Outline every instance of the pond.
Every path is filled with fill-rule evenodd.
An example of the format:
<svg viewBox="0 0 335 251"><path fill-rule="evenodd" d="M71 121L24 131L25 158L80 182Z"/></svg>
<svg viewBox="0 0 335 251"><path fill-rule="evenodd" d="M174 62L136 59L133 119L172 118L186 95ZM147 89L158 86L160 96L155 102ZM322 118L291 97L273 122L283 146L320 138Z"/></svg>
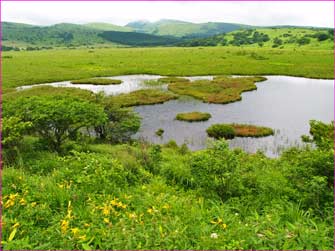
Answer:
<svg viewBox="0 0 335 251"><path fill-rule="evenodd" d="M293 77L279 76L267 76L268 80L257 84L258 89L255 91L243 93L241 101L223 105L217 104L209 104L187 97L167 102L163 104L136 107L135 110L143 118L140 131L134 136L137 138L143 138L155 143L165 143L173 139L179 144L186 143L190 149L195 150L205 148L208 141L206 130L211 124L218 123L247 123L270 127L275 130L275 135L262 138L235 138L229 141L230 146L234 148L238 147L250 152L256 152L259 148L269 156L278 156L283 149L287 147L302 144L300 136L309 133L309 120L313 119L328 122L334 119L334 91L333 80L319 80ZM213 116L210 120L203 122L196 122L192 123L175 120L176 113L192 111L208 112ZM161 127L165 131L162 137L156 136L155 131Z"/></svg>
<svg viewBox="0 0 335 251"><path fill-rule="evenodd" d="M256 152L259 148L269 156L278 156L283 149L292 146L302 144L300 136L309 132L309 120L313 119L328 122L334 119L334 87L333 80L320 80L296 77L278 76L266 76L268 80L256 84L259 89L255 91L243 93L241 101L223 105L219 104L210 104L188 97L184 97L161 104L134 107L134 109L142 118L141 129L133 138L142 138L154 143L166 143L171 140L175 140L179 145L186 143L191 150L204 149L210 140L207 136L206 129L213 123L245 123L270 127L275 130L275 135L262 138L236 138L228 141L232 148L238 147L250 152ZM154 80L162 77L158 75L130 75L126 76L114 76L110 78L123 80L121 85L73 85L68 81L45 84L54 86L83 88L96 92L103 91L108 95L115 95L147 88L156 88L167 89L167 85L155 86L148 86L144 84L144 80ZM176 113L190 112L192 111L209 112L213 117L206 122L196 122L192 123L175 120ZM212 76L186 77L192 81L200 79L212 79ZM158 137L155 133L160 127L165 131L162 137ZM24 86L19 89L29 88L32 86Z"/></svg>

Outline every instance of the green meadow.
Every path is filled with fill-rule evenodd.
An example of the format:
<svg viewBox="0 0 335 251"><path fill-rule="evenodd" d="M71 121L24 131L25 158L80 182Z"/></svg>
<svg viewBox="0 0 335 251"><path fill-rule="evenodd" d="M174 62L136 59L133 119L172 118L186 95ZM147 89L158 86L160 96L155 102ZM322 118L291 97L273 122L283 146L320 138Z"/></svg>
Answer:
<svg viewBox="0 0 335 251"><path fill-rule="evenodd" d="M2 78L3 84L3 89L25 85L67 80L118 75L139 74L156 74L176 76L203 75L284 75L331 79L335 76L333 72L334 64L333 50L312 50L296 48L292 49L282 49L226 47L210 47L176 48L172 47L162 48L132 48L88 49L67 49L34 51L2 52L3 72Z"/></svg>
<svg viewBox="0 0 335 251"><path fill-rule="evenodd" d="M185 143L178 146L174 140L160 145L131 137L140 129L141 119L130 106L155 104L178 98L177 94L190 95L202 100L222 103L240 100L240 92L255 89L254 83L264 78L246 77L239 82L223 75L283 75L330 79L334 78L334 51L302 48L265 48L220 47L201 47L183 48L179 47L86 49L58 49L34 51L2 52L2 87L3 91L2 130L3 161L2 182L2 249L7 250L25 249L30 250L97 250L120 249L159 250L163 249L226 250L269 249L308 250L332 250L334 246L334 123L310 122L310 134L304 136L305 147L288 147L279 158L270 158L260 151L251 155L240 149L231 150L224 139L215 140L202 150L190 151ZM20 86L74 79L92 83L92 78L130 74L158 74L170 77L146 83L153 86L168 83L176 93L154 89L140 90L111 97L76 88L42 86L20 91L13 89ZM265 136L273 134L273 129L250 125L224 124L214 128L212 135L226 136ZM195 112L176 115L178 119L189 121L210 119L211 114ZM201 80L194 83L174 76L215 75L214 81ZM154 128L155 138L164 136L164 128Z"/></svg>

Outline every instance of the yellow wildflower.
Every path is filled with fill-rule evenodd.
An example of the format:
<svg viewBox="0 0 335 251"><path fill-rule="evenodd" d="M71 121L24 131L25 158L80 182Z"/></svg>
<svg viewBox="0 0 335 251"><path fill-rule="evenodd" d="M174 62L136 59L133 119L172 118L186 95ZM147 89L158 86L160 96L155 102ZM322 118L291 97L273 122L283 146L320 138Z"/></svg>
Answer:
<svg viewBox="0 0 335 251"><path fill-rule="evenodd" d="M147 209L147 211L149 214L153 214L154 212L155 211L151 208Z"/></svg>
<svg viewBox="0 0 335 251"><path fill-rule="evenodd" d="M171 208L170 205L166 204L164 204L162 208L167 210Z"/></svg>
<svg viewBox="0 0 335 251"><path fill-rule="evenodd" d="M128 213L129 220L130 219L136 219L137 217L136 213Z"/></svg>
<svg viewBox="0 0 335 251"><path fill-rule="evenodd" d="M64 235L65 234L68 228L69 224L70 223L66 220L62 220L61 223L61 231Z"/></svg>
<svg viewBox="0 0 335 251"><path fill-rule="evenodd" d="M85 227L89 227L91 225L87 223L84 224Z"/></svg>
<svg viewBox="0 0 335 251"><path fill-rule="evenodd" d="M106 223L110 223L109 219L108 218L104 218L103 221Z"/></svg>
<svg viewBox="0 0 335 251"><path fill-rule="evenodd" d="M227 226L226 224L222 224L221 226L224 230L225 228L226 230Z"/></svg>
<svg viewBox="0 0 335 251"><path fill-rule="evenodd" d="M78 234L79 230L79 228L72 228L71 230L72 234L76 236Z"/></svg>
<svg viewBox="0 0 335 251"><path fill-rule="evenodd" d="M14 206L15 204L16 197L18 197L18 193L14 194L11 194L7 197L9 197L5 204L5 208L8 208Z"/></svg>
<svg viewBox="0 0 335 251"><path fill-rule="evenodd" d="M9 208L15 205L15 200L9 200L11 199L7 200L5 204L5 208Z"/></svg>
<svg viewBox="0 0 335 251"><path fill-rule="evenodd" d="M38 204L36 202L32 202L31 205L33 207L34 207Z"/></svg>
<svg viewBox="0 0 335 251"><path fill-rule="evenodd" d="M103 215L108 216L110 213L110 208L106 205L102 208L103 212Z"/></svg>
<svg viewBox="0 0 335 251"><path fill-rule="evenodd" d="M18 195L18 193L14 194L10 194L9 196L9 200L15 200Z"/></svg>
<svg viewBox="0 0 335 251"><path fill-rule="evenodd" d="M113 206L117 206L118 205L118 201L117 200L119 199L115 198L109 203Z"/></svg>
<svg viewBox="0 0 335 251"><path fill-rule="evenodd" d="M82 236L78 236L78 240L79 239L83 241L85 241L87 237L85 236L87 235L80 235Z"/></svg>
<svg viewBox="0 0 335 251"><path fill-rule="evenodd" d="M26 202L24 198L23 198L18 202L22 205L26 205Z"/></svg>

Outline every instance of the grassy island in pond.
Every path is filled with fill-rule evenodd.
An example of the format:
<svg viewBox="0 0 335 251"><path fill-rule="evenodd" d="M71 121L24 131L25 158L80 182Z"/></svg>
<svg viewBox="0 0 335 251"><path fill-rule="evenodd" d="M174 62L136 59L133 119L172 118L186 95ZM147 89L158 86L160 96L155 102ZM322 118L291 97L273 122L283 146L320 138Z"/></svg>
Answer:
<svg viewBox="0 0 335 251"><path fill-rule="evenodd" d="M83 84L100 85L117 85L122 83L122 81L117 79L101 78L89 78L91 79L86 79L74 80L70 82L73 84Z"/></svg>
<svg viewBox="0 0 335 251"><path fill-rule="evenodd" d="M128 93L110 97L111 100L116 103L120 104L121 107L126 107L142 105L148 105L162 103L174 99L176 99L178 96L172 93L155 89L146 89L144 90L140 90Z"/></svg>
<svg viewBox="0 0 335 251"><path fill-rule="evenodd" d="M185 83L190 82L190 80L185 78L177 77L164 77L162 78L161 78L158 80L159 82L167 84L172 83Z"/></svg>
<svg viewBox="0 0 335 251"><path fill-rule="evenodd" d="M187 95L204 101L210 103L216 103L223 104L241 100L241 92L256 90L257 88L255 84L257 82L265 81L267 79L263 77L235 77L219 76L211 80L200 80L189 83L187 82L177 82L169 84L168 89L171 91L181 95Z"/></svg>
<svg viewBox="0 0 335 251"><path fill-rule="evenodd" d="M176 119L178 120L192 122L202 121L206 121L210 119L211 117L212 116L208 113L196 112L190 112L188 113L181 113L177 114Z"/></svg>
<svg viewBox="0 0 335 251"><path fill-rule="evenodd" d="M235 137L263 137L273 135L274 133L273 129L266 127L257 126L253 125L241 124L214 124L207 129L207 132L208 136L218 139L223 138L228 139L232 139Z"/></svg>

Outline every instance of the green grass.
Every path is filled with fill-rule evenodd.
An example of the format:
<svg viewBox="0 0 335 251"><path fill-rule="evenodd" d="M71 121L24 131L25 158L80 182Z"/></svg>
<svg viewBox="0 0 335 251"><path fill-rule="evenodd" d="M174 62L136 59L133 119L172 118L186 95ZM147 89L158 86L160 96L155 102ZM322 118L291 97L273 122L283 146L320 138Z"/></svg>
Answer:
<svg viewBox="0 0 335 251"><path fill-rule="evenodd" d="M264 137L269 136L274 134L274 130L270 128L266 127L252 125L244 124L238 124L235 123L231 124L214 124L210 126L207 130L208 137L209 136L218 139L223 138L227 139L231 139L235 137L255 137L253 138Z"/></svg>
<svg viewBox="0 0 335 251"><path fill-rule="evenodd" d="M175 83L169 84L168 89L171 91L180 95L188 95L201 100L205 102L212 103L216 103L223 104L241 100L241 93L247 91L251 91L257 89L255 82L261 82L267 79L263 77L240 77L236 78L232 77L219 76L214 78L213 80L200 80L189 83L185 82Z"/></svg>
<svg viewBox="0 0 335 251"><path fill-rule="evenodd" d="M181 76L204 75L283 75L334 79L334 65L333 50L318 50L290 49L240 48L208 47L206 48L126 48L96 49L91 54L88 49L65 50L57 50L14 52L3 52L3 56L12 56L12 58L3 58L2 87L7 88L42 83L84 78L134 74L152 74ZM253 53L269 59L266 60L258 60L251 57Z"/></svg>
<svg viewBox="0 0 335 251"><path fill-rule="evenodd" d="M2 97L4 102L8 100L13 100L20 97L45 96L64 96L75 97L80 98L86 100L95 100L95 94L92 92L88 90L84 90L79 88L69 87L56 87L45 85L42 86L36 86L31 88L23 89L25 90L5 89L7 90L3 95Z"/></svg>
<svg viewBox="0 0 335 251"><path fill-rule="evenodd" d="M180 113L176 115L176 119L178 120L192 122L202 121L206 121L210 119L211 117L212 116L208 113L196 112L190 112L188 113Z"/></svg>
<svg viewBox="0 0 335 251"><path fill-rule="evenodd" d="M317 198L325 198L321 195L331 194L332 187L323 187L322 191L309 190L309 179L317 166L333 166L333 154L315 150L291 150L279 159L268 159L261 154L251 155L236 151L221 152L220 148L212 150L208 149L194 153L181 153L179 146L161 147L159 153L154 154L155 147L141 143L130 145L89 144L78 152L74 152L62 157L46 151L36 149L33 139L25 139L26 146L21 155L22 163L14 167L6 165L3 171L3 186L2 243L4 250L36 249L43 250L73 250L86 249L95 250L128 249L235 250L261 249L300 250L331 250L334 242L333 213L333 206L317 208ZM209 190L204 190L195 178L197 174L193 168L200 160L204 169L213 162L217 168L213 170L225 175L223 181L236 182L228 186L230 192L241 191L240 194L232 194L223 201ZM211 178L209 184L219 182L219 178ZM238 163L233 170L228 171L233 163ZM322 217L317 213L322 209ZM150 169L153 165L156 169Z"/></svg>
<svg viewBox="0 0 335 251"><path fill-rule="evenodd" d="M122 107L136 106L141 105L149 105L154 104L163 103L169 100L176 99L178 96L172 93L171 93L164 91L153 89L147 89L145 90L140 90L125 94L121 94L116 96L112 96L108 98L108 99L114 103L118 104Z"/></svg>
<svg viewBox="0 0 335 251"><path fill-rule="evenodd" d="M70 82L73 84L83 84L100 85L117 85L122 83L122 81L117 79L101 78L89 78L91 79L86 79L74 80Z"/></svg>

